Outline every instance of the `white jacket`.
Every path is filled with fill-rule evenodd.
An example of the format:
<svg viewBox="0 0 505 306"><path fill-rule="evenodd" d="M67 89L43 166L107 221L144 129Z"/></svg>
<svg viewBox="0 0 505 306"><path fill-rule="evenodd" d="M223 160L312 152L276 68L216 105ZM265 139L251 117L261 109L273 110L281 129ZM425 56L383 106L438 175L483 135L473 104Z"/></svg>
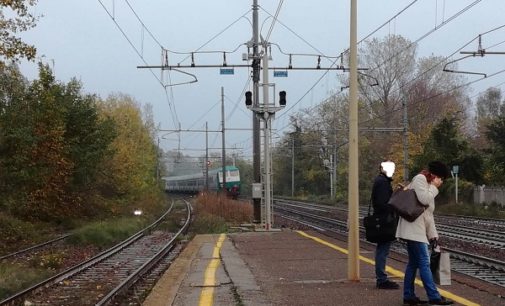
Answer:
<svg viewBox="0 0 505 306"><path fill-rule="evenodd" d="M418 174L413 179L409 187L410 189L414 189L418 199L422 204L429 205L421 215L413 222L409 222L400 217L396 233L396 237L398 238L421 242L429 243L429 239L438 238L438 234L436 228L433 214L435 207L434 199L439 192L437 188L433 185L428 183L426 177L422 174Z"/></svg>

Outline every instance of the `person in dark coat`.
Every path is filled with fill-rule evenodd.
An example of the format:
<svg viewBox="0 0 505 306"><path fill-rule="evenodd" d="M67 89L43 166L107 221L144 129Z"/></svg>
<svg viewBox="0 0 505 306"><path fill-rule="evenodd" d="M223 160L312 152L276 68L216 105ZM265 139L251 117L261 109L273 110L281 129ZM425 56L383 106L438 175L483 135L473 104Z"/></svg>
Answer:
<svg viewBox="0 0 505 306"><path fill-rule="evenodd" d="M388 203L393 192L391 184L393 175L395 170L395 166L394 162L388 160L381 163L380 172L375 179L373 184L371 198L374 214L382 215L383 214L389 214L392 212L390 206ZM385 271L386 265L386 260L390 250L391 243L396 239L394 235L387 235L387 237L383 237L382 241L377 243L375 254L376 287L379 289L399 289L399 285L395 282L389 280Z"/></svg>

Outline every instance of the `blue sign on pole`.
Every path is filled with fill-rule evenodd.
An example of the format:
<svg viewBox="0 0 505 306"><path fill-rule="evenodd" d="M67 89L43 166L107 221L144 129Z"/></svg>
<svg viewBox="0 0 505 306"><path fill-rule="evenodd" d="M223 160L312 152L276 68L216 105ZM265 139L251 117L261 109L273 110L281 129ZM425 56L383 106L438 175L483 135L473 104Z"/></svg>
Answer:
<svg viewBox="0 0 505 306"><path fill-rule="evenodd" d="M220 68L220 74L223 75L234 75L234 69L232 68Z"/></svg>
<svg viewBox="0 0 505 306"><path fill-rule="evenodd" d="M288 76L288 72L286 71L274 71L274 77L286 77Z"/></svg>

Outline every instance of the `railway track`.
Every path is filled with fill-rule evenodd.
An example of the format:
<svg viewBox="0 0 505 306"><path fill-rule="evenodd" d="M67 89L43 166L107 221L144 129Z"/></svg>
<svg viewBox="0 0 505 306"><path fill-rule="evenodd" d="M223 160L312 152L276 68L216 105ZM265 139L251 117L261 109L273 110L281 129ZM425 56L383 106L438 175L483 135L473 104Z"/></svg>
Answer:
<svg viewBox="0 0 505 306"><path fill-rule="evenodd" d="M480 218L473 220L468 217L463 218L463 223L455 217L442 216L442 217L436 216L436 222L438 231L443 235L450 238L467 241L473 243L479 243L502 249L505 249L505 221L501 220L488 220ZM347 209L340 207L331 207L319 204L300 202L296 201L276 200L276 203L305 211L309 211L318 214L325 215L332 214L337 218L347 218ZM360 209L360 218L366 216L368 209ZM500 227L503 223L503 231L494 230Z"/></svg>
<svg viewBox="0 0 505 306"><path fill-rule="evenodd" d="M470 253L451 248L443 248L447 251L451 253L451 266L452 270L505 288L505 261L494 259L475 254ZM316 206L315 212L310 212L306 207L300 208L298 203L286 203L283 201L274 203L274 210L275 214L291 221L299 223L326 234L334 234L347 236L348 230L346 221L336 219L333 217L322 216L318 213L322 209L318 206ZM392 251L406 255L405 248L401 242L395 242L392 247ZM364 240L364 228L360 225L360 235L362 242L369 243Z"/></svg>
<svg viewBox="0 0 505 306"><path fill-rule="evenodd" d="M191 220L191 208L189 203L185 202L184 222L176 233L169 232L162 229L162 224L173 210L174 204L157 220L152 224L124 241L86 261L20 292L0 302L0 305L103 305L113 304L119 299L124 299L125 294L137 283L152 270L156 270L157 265L165 259L165 266L167 256L176 246L178 237L185 233Z"/></svg>
<svg viewBox="0 0 505 306"><path fill-rule="evenodd" d="M29 247L12 253L1 256L0 255L0 260L8 259L17 256L24 254L25 254L50 246L63 240L69 237L72 234L67 234L57 238Z"/></svg>

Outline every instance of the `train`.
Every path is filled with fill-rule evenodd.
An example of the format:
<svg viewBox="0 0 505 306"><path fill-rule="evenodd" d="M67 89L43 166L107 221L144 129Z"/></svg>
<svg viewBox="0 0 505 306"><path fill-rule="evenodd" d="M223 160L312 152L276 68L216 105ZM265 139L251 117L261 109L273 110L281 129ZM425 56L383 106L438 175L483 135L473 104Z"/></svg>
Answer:
<svg viewBox="0 0 505 306"><path fill-rule="evenodd" d="M205 174L203 170L201 173L178 176L172 176L164 177L165 185L165 189L167 192L188 193L198 193L205 190ZM227 194L233 198L237 198L240 194L241 183L240 178L240 170L235 166L225 166L226 178L226 183L225 187ZM223 168L217 168L208 171L208 190L211 191L223 190Z"/></svg>

